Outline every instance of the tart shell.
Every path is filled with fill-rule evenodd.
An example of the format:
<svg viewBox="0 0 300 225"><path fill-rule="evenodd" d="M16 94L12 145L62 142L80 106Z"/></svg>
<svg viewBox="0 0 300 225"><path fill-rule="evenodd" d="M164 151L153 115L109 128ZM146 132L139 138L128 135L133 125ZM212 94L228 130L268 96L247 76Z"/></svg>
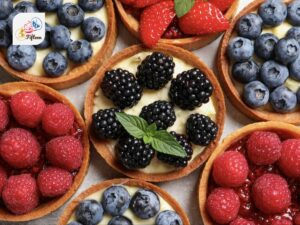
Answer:
<svg viewBox="0 0 300 225"><path fill-rule="evenodd" d="M272 131L280 133L288 136L291 138L300 138L300 128L293 125L280 122L270 121L272 122L266 122L254 123L246 126L234 132L225 138L221 144L217 147L207 162L203 170L199 184L198 191L198 198L200 209L201 216L205 225L212 225L214 224L206 210L206 203L208 191L208 186L209 178L211 174L214 160L220 155L228 149L231 145L239 140L255 131Z"/></svg>
<svg viewBox="0 0 300 225"><path fill-rule="evenodd" d="M224 87L227 94L234 106L247 116L257 121L279 121L293 124L298 125L300 124L300 113L299 108L297 111L284 114L269 111L265 111L258 109L254 109L246 105L243 100L241 96L236 88L232 79L230 68L230 61L227 55L227 47L229 43L231 37L234 32L235 25L241 17L245 15L258 9L258 8L265 0L256 0L243 9L233 21L231 24L230 28L226 31L220 44L217 59L217 67L219 71L220 76L220 80ZM289 3L292 0L286 0L285 3Z"/></svg>
<svg viewBox="0 0 300 225"><path fill-rule="evenodd" d="M83 146L84 152L82 164L79 171L74 178L73 183L69 191L62 196L46 202L41 204L31 212L21 215L15 215L9 212L1 206L0 211L0 221L12 221L16 222L33 220L44 216L54 211L63 205L77 190L81 184L87 172L89 163L89 143L87 131L85 123L80 114L77 110L68 99L56 91L44 85L35 83L27 82L13 82L0 85L0 95L8 98L17 93L21 91L28 91L35 92L39 95L44 99L46 99L57 102L60 102L68 106L73 111L75 116L75 120L83 132L82 140L81 141Z"/></svg>
<svg viewBox="0 0 300 225"><path fill-rule="evenodd" d="M184 38L178 39L162 39L158 42L160 43L173 45L184 48L188 50L195 50L203 47L209 44L218 38L222 33L216 33L214 34L204 35ZM129 31L132 34L137 38L139 38L139 22L131 15L126 12L120 0L114 0L121 19L125 26ZM235 0L231 6L227 11L224 16L229 20L231 20L234 16L236 12L239 5L239 0Z"/></svg>
<svg viewBox="0 0 300 225"><path fill-rule="evenodd" d="M216 118L216 124L218 125L219 129L216 139L204 149L202 153L195 157L185 168L165 173L146 173L141 171L125 169L117 160L110 151L108 142L104 141L98 140L90 133L90 138L97 151L105 160L109 165L119 172L124 174L129 177L154 182L168 181L178 179L189 174L206 161L217 145L222 133L224 125L225 109L225 102L221 87L220 86L217 79L212 71L194 54L181 48L175 46L162 44L158 44L154 49L147 49L140 45L136 45L123 50L110 59L105 66L101 67L93 79L87 93L86 99L85 100L84 113L89 131L91 126L94 103L94 96L100 85L106 71L111 69L119 62L140 52L147 51L159 51L180 59L195 67L200 69L210 80L214 88L214 105L217 113Z"/></svg>
<svg viewBox="0 0 300 225"><path fill-rule="evenodd" d="M112 0L105 0L106 4L108 19L108 23L105 40L101 49L90 58L89 61L81 65L77 65L73 68L67 73L57 78L51 78L46 75L38 76L29 74L25 72L21 72L14 69L9 65L6 59L6 55L4 51L0 51L0 65L6 72L15 77L27 81L41 83L49 86L56 89L63 89L67 88L72 87L85 81L92 77L100 66L105 63L112 53L116 43L117 34L116 21L113 3Z"/></svg>

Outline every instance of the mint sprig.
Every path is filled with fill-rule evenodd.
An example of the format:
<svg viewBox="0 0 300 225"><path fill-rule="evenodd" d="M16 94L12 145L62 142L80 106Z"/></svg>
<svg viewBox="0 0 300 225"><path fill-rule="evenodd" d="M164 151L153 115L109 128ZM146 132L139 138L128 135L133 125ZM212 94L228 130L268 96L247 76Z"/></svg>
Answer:
<svg viewBox="0 0 300 225"><path fill-rule="evenodd" d="M157 127L155 123L149 125L144 119L140 117L117 112L115 113L118 120L127 132L134 137L138 139L142 139L145 144L149 144L154 149L158 152L175 156L182 157L188 156L187 155L184 149L175 138L175 137L165 130L157 130Z"/></svg>
<svg viewBox="0 0 300 225"><path fill-rule="evenodd" d="M195 0L174 0L175 5L175 9L177 16L177 17L181 17L188 13L194 5L195 4Z"/></svg>

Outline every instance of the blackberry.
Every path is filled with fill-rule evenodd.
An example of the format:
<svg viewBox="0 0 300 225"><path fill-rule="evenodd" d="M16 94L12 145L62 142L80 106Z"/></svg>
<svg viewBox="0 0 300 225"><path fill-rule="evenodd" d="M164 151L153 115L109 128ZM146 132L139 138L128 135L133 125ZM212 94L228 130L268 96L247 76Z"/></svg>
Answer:
<svg viewBox="0 0 300 225"><path fill-rule="evenodd" d="M178 74L176 78L172 80L171 86L169 92L169 96L173 103L174 103L183 109L187 109L192 110L196 107L202 106L202 103L206 103L209 101L209 97L211 96L213 91L213 87L211 83L203 73L199 69L195 68L190 70L182 72L181 74Z"/></svg>
<svg viewBox="0 0 300 225"><path fill-rule="evenodd" d="M126 70L120 69L115 70L107 71L103 79L101 86L104 95L109 99L119 108L123 109L127 107L131 107L135 105L141 99L142 95L142 88L138 82L133 74Z"/></svg>
<svg viewBox="0 0 300 225"><path fill-rule="evenodd" d="M143 140L137 139L131 136L127 135L119 139L119 140L116 146L116 151L117 157L120 162L125 168L130 169L137 169L144 168L149 165L151 161L154 156L155 151L154 150L150 145L144 143Z"/></svg>
<svg viewBox="0 0 300 225"><path fill-rule="evenodd" d="M186 125L186 129L187 135L190 141L194 143L194 144L207 146L208 145L215 139L218 131L218 128L214 121L211 120L210 117L200 114L191 114L187 120Z"/></svg>
<svg viewBox="0 0 300 225"><path fill-rule="evenodd" d="M120 137L124 132L124 129L120 122L117 119L115 113L117 112L121 112L121 110L119 109L112 108L110 109L106 109L100 110L92 116L92 130L96 137L100 139L116 139Z"/></svg>
<svg viewBox="0 0 300 225"><path fill-rule="evenodd" d="M188 161L191 160L193 152L192 146L191 144L184 135L177 134L177 133L172 131L171 133L176 139L184 149L187 155L186 157L180 157L157 152L157 158L162 161L168 164L172 165L176 167L185 167L188 165Z"/></svg>
<svg viewBox="0 0 300 225"><path fill-rule="evenodd" d="M136 75L139 83L143 86L148 88L149 89L153 89L157 90L163 88L172 78L174 72L175 64L172 57L166 55L160 52L155 52L150 55L146 57L138 67L137 73Z"/></svg>
<svg viewBox="0 0 300 225"><path fill-rule="evenodd" d="M156 101L148 105L143 107L141 113L140 112L140 117L144 118L149 124L156 123L158 129L166 129L174 124L176 117L174 109L170 103L166 101Z"/></svg>

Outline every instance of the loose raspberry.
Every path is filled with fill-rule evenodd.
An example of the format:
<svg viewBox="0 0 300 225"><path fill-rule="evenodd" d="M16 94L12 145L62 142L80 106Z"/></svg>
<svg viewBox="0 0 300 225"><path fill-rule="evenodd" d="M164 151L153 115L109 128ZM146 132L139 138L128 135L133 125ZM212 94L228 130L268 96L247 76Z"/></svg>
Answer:
<svg viewBox="0 0 300 225"><path fill-rule="evenodd" d="M9 111L7 106L5 102L1 100L0 101L0 132L4 131L4 130L8 124L9 122Z"/></svg>
<svg viewBox="0 0 300 225"><path fill-rule="evenodd" d="M72 110L67 106L61 103L56 103L46 107L42 119L42 125L44 130L49 134L55 136L59 136L64 135L68 133L72 127L74 122L74 114Z"/></svg>
<svg viewBox="0 0 300 225"><path fill-rule="evenodd" d="M291 202L291 193L288 185L285 179L278 175L269 173L270 174L265 174L258 178L254 183L252 189L252 193L255 205L259 209L263 212L267 214L273 214L282 212L290 206Z"/></svg>
<svg viewBox="0 0 300 225"><path fill-rule="evenodd" d="M288 219L284 218L283 218L276 220L272 221L271 225L293 225L292 221Z"/></svg>
<svg viewBox="0 0 300 225"><path fill-rule="evenodd" d="M295 225L300 225L300 212L299 212L294 216L293 220Z"/></svg>
<svg viewBox="0 0 300 225"><path fill-rule="evenodd" d="M238 218L231 222L230 225L254 225L256 224L252 221L244 219L245 218L238 217Z"/></svg>
<svg viewBox="0 0 300 225"><path fill-rule="evenodd" d="M28 168L34 166L40 158L41 149L39 144L35 136L30 132L24 129L20 128L12 128L4 133L1 138L0 143L0 154L3 159L11 166L18 169Z"/></svg>
<svg viewBox="0 0 300 225"><path fill-rule="evenodd" d="M254 164L259 165L265 165L272 164L278 160L280 158L282 146L281 141L279 137L276 133L270 132L261 131L257 131L252 133L247 141L247 153L249 158Z"/></svg>
<svg viewBox="0 0 300 225"><path fill-rule="evenodd" d="M3 188L5 185L7 181L7 174L4 168L0 165L0 199L1 199Z"/></svg>
<svg viewBox="0 0 300 225"><path fill-rule="evenodd" d="M41 193L44 197L55 197L60 196L66 193L70 188L72 186L73 178L71 173L65 170L58 168L53 167L49 167L40 172L37 179L38 186Z"/></svg>
<svg viewBox="0 0 300 225"><path fill-rule="evenodd" d="M23 214L27 213L31 211L38 206L39 201L39 197L37 185L35 179L29 174L23 174L21 175L11 176L4 187L2 195L3 201L6 206L12 213L17 214Z"/></svg>
<svg viewBox="0 0 300 225"><path fill-rule="evenodd" d="M217 188L212 191L208 197L206 205L208 212L214 221L220 224L225 224L229 223L234 220L237 216L239 211L240 205L239 197L238 196L232 189L226 188Z"/></svg>
<svg viewBox="0 0 300 225"><path fill-rule="evenodd" d="M279 160L279 165L280 169L284 172L284 174L290 177L296 178L300 178L300 139L289 139L291 140L287 140L282 143L282 147L281 156Z"/></svg>
<svg viewBox="0 0 300 225"><path fill-rule="evenodd" d="M46 106L45 107L45 103L41 97L37 94L33 92L19 92L11 97L11 102L10 104L13 116L17 121L18 123L27 127L33 128L37 126L40 122L42 118L42 115Z"/></svg>
<svg viewBox="0 0 300 225"><path fill-rule="evenodd" d="M61 137L58 137L52 140L46 144L46 156L50 163L54 166L56 166L65 169L69 171L73 171L79 169L81 165L83 156L83 148L81 142L75 138L71 136L65 136Z"/></svg>
<svg viewBox="0 0 300 225"><path fill-rule="evenodd" d="M245 181L247 177L249 170L247 161L243 154L240 153L235 151L227 151L220 156L214 161L213 168L213 177L216 183L217 183L221 186L226 187L237 187L242 185Z"/></svg>

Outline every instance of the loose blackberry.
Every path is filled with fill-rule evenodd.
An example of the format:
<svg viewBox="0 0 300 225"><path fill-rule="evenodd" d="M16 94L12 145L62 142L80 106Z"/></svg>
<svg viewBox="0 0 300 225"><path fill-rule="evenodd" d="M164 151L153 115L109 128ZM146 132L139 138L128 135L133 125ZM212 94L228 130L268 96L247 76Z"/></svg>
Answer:
<svg viewBox="0 0 300 225"><path fill-rule="evenodd" d="M137 169L144 168L149 165L151 161L154 156L155 151L154 150L150 145L144 143L143 140L137 139L131 136L127 135L121 138L120 138L116 146L116 151L117 157L120 162L125 168L130 169Z"/></svg>
<svg viewBox="0 0 300 225"><path fill-rule="evenodd" d="M211 120L210 117L200 114L191 114L187 120L186 125L186 130L189 140L195 144L199 145L203 145L205 146L210 144L216 137L218 130L218 128L214 121Z"/></svg>
<svg viewBox="0 0 300 225"><path fill-rule="evenodd" d="M163 88L172 78L174 71L175 63L174 65L173 58L164 54L160 52L155 52L150 55L146 57L138 67L138 70L136 75L139 83L143 86L148 88L157 90Z"/></svg>
<svg viewBox="0 0 300 225"><path fill-rule="evenodd" d="M119 108L123 109L127 107L131 107L135 105L141 99L142 95L142 88L138 82L133 74L126 70L120 69L115 70L107 71L103 79L101 86L103 93L108 99L112 100L115 105Z"/></svg>
<svg viewBox="0 0 300 225"><path fill-rule="evenodd" d="M176 167L185 167L188 165L188 161L191 160L193 152L192 146L191 144L184 135L177 134L177 133L172 131L171 133L176 139L184 149L187 155L186 157L180 157L157 152L157 158L162 161L168 164L172 165Z"/></svg>
<svg viewBox="0 0 300 225"><path fill-rule="evenodd" d="M213 91L213 87L211 83L203 73L198 69L195 68L190 70L182 72L181 74L178 74L176 78L172 80L171 86L169 92L169 96L172 101L182 109L187 109L192 110L196 107L202 106L202 103L206 103L209 101L209 97L211 96Z"/></svg>
<svg viewBox="0 0 300 225"><path fill-rule="evenodd" d="M158 129L166 129L174 124L176 117L174 109L170 103L166 101L156 101L151 104L143 107L141 113L140 112L140 117L144 118L149 124L156 123Z"/></svg>
<svg viewBox="0 0 300 225"><path fill-rule="evenodd" d="M92 116L92 130L96 137L100 139L116 139L120 137L124 132L124 129L120 122L117 119L115 113L117 112L121 112L121 110L112 108L108 109L100 110Z"/></svg>

